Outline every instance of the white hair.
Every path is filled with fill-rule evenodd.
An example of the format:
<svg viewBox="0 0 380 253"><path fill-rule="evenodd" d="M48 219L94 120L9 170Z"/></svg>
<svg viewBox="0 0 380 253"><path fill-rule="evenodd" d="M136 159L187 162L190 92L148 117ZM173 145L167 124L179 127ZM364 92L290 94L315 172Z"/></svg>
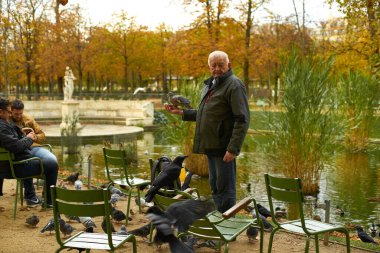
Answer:
<svg viewBox="0 0 380 253"><path fill-rule="evenodd" d="M208 65L210 66L211 59L216 58L221 58L225 59L227 63L229 63L229 59L227 54L225 52L221 51L213 51L213 52L209 54L208 61Z"/></svg>

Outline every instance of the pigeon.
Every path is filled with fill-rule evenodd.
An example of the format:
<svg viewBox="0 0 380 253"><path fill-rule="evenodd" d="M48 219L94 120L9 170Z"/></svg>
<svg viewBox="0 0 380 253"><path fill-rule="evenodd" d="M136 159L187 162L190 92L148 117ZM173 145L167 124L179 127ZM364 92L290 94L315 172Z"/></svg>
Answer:
<svg viewBox="0 0 380 253"><path fill-rule="evenodd" d="M125 225L122 225L120 229L116 234L121 235L129 235L129 234L126 229Z"/></svg>
<svg viewBox="0 0 380 253"><path fill-rule="evenodd" d="M172 105L178 108L183 109L189 109L193 108L190 106L190 100L186 98L181 95L174 95L174 93L173 92L169 92L167 96L168 96L168 102Z"/></svg>
<svg viewBox="0 0 380 253"><path fill-rule="evenodd" d="M287 214L287 213L285 208L276 207L275 210L275 214L274 214L276 218L286 218Z"/></svg>
<svg viewBox="0 0 380 253"><path fill-rule="evenodd" d="M266 219L264 215L263 217L263 215L259 213L259 216L263 224L265 230L270 231L272 231L272 226ZM253 214L253 218L256 218L256 216L255 212L251 213Z"/></svg>
<svg viewBox="0 0 380 253"><path fill-rule="evenodd" d="M154 180L152 184L152 187L150 188L145 196L145 200L146 202L150 202L153 200L154 196L159 190L161 188L170 184L179 177L182 166L182 164L184 160L188 156L180 155L182 156L177 156L173 161L165 165L162 170L157 176Z"/></svg>
<svg viewBox="0 0 380 253"><path fill-rule="evenodd" d="M122 192L122 191L115 187L111 185L110 184L109 189L112 195L115 194L120 195L118 196L123 197L127 195Z"/></svg>
<svg viewBox="0 0 380 253"><path fill-rule="evenodd" d="M335 213L341 216L342 217L343 217L345 213L343 209L338 206L336 206L336 208Z"/></svg>
<svg viewBox="0 0 380 253"><path fill-rule="evenodd" d="M354 228L356 228L358 236L361 240L362 241L366 243L378 244L378 243L374 241L374 239L365 232L361 226L357 226Z"/></svg>
<svg viewBox="0 0 380 253"><path fill-rule="evenodd" d="M376 237L377 231L376 227L373 221L369 229L370 232L372 237Z"/></svg>
<svg viewBox="0 0 380 253"><path fill-rule="evenodd" d="M138 89L137 87L133 93L133 97L134 96L138 93L141 92L145 92L146 90L146 88L144 87L138 87Z"/></svg>
<svg viewBox="0 0 380 253"><path fill-rule="evenodd" d="M129 234L132 234L137 236L144 237L146 238L150 233L151 223L147 223L149 224L143 225L143 226L133 230L129 231Z"/></svg>
<svg viewBox="0 0 380 253"><path fill-rule="evenodd" d="M104 216L103 221L101 224L102 230L106 233L107 233L106 220ZM110 223L111 227L111 232L116 232L116 231L112 223Z"/></svg>
<svg viewBox="0 0 380 253"><path fill-rule="evenodd" d="M44 233L45 231L49 231L51 235L51 231L54 231L55 227L54 226L54 218L50 219L49 221L40 232L40 233Z"/></svg>
<svg viewBox="0 0 380 253"><path fill-rule="evenodd" d="M38 216L33 214L33 215L27 218L26 221L27 224L33 227L37 227L36 226L39 222L40 220Z"/></svg>
<svg viewBox="0 0 380 253"><path fill-rule="evenodd" d="M78 216L74 216L66 215L65 213L65 216L68 220L69 222L74 221L76 221L80 223L81 222L79 217Z"/></svg>
<svg viewBox="0 0 380 253"><path fill-rule="evenodd" d="M121 211L116 209L117 208L112 207L111 215L112 219L118 222L120 222L126 219L126 215Z"/></svg>
<svg viewBox="0 0 380 253"><path fill-rule="evenodd" d="M258 229L255 227L251 226L250 225L246 231L246 234L249 240L249 242L254 242L252 241L256 240L256 238L258 234Z"/></svg>
<svg viewBox="0 0 380 253"><path fill-rule="evenodd" d="M92 217L79 217L80 222L82 223L85 228L85 230L86 232L93 233L93 228L97 226L96 225L92 219L90 218Z"/></svg>
<svg viewBox="0 0 380 253"><path fill-rule="evenodd" d="M67 182L66 181L73 183L72 184L76 183L74 182L77 181L80 173L76 172L78 173L74 173L70 175L65 179L63 181Z"/></svg>
<svg viewBox="0 0 380 253"><path fill-rule="evenodd" d="M74 186L76 190L81 190L83 185L82 181L79 179L78 179L74 182Z"/></svg>
<svg viewBox="0 0 380 253"><path fill-rule="evenodd" d="M69 224L67 223L62 219L59 219L60 229L60 231L65 235L63 236L69 235L76 229Z"/></svg>
<svg viewBox="0 0 380 253"><path fill-rule="evenodd" d="M147 216L151 221L153 225L155 225L157 232L154 238L154 242L157 244L165 243L169 243L170 251L173 253L191 253L195 251L181 241L175 236L174 228L180 233L187 231L189 227L194 221L203 217L207 214L215 209L215 206L208 201L189 199L190 200L179 201L172 204L163 212L156 206L150 207L147 212Z"/></svg>
<svg viewBox="0 0 380 253"><path fill-rule="evenodd" d="M120 195L119 195L115 193L116 194L112 194L111 196L110 203L115 206L118 201L119 201L120 197Z"/></svg>
<svg viewBox="0 0 380 253"><path fill-rule="evenodd" d="M258 209L259 213L265 217L265 218L270 217L272 217L271 212L267 209L261 205L259 204L257 204Z"/></svg>

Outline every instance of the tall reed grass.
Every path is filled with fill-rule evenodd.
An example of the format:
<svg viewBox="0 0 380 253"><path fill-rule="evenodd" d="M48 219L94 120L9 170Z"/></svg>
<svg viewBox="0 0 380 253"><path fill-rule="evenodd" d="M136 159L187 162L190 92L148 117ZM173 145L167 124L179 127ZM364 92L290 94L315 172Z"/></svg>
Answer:
<svg viewBox="0 0 380 253"><path fill-rule="evenodd" d="M335 136L339 133L340 129L339 125L333 112L336 105L334 101L334 91L332 83L329 78L329 76L333 63L333 59L324 60L316 58L312 56L299 56L296 50L282 60L283 68L282 78L283 88L282 109L275 121L272 117L267 117L268 127L275 133L271 136L275 154L274 159L278 159L277 168L283 172L285 176L301 178L303 182L304 191L309 194L316 194L319 189L319 182L321 170L324 168L324 162L330 149L335 141Z"/></svg>
<svg viewBox="0 0 380 253"><path fill-rule="evenodd" d="M378 106L379 88L378 83L374 76L370 76L365 74L360 71L350 71L349 73L341 76L338 84L340 97L340 106L347 122L345 130L344 141L347 149L352 152L359 152L364 151L368 148L370 128L374 118L374 109Z"/></svg>

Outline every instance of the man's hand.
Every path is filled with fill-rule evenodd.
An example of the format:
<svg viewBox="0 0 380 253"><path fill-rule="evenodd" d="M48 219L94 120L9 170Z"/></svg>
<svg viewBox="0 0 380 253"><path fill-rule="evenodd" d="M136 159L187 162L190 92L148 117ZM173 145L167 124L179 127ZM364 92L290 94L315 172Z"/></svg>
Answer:
<svg viewBox="0 0 380 253"><path fill-rule="evenodd" d="M183 115L183 110L178 108L179 107L173 106L175 105L164 104L164 108L170 113L174 114Z"/></svg>
<svg viewBox="0 0 380 253"><path fill-rule="evenodd" d="M235 159L236 155L233 154L228 151L227 150L223 158L223 161L227 163L233 161Z"/></svg>
<svg viewBox="0 0 380 253"><path fill-rule="evenodd" d="M30 133L31 132L35 133L33 132L35 131L31 128L29 127L25 127L20 130L26 135Z"/></svg>
<svg viewBox="0 0 380 253"><path fill-rule="evenodd" d="M30 132L25 136L28 137L34 141L38 140L37 139L36 136L34 132Z"/></svg>

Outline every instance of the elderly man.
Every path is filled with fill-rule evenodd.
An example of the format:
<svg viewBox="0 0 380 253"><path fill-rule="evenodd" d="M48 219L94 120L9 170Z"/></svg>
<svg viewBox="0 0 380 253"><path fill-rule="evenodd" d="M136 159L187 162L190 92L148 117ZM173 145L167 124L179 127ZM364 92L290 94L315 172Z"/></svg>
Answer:
<svg viewBox="0 0 380 253"><path fill-rule="evenodd" d="M35 132L30 130L26 135L21 131L19 127L15 126L11 121L11 113L12 115L11 106L9 100L0 97L0 146L15 154L15 160L21 160L33 157L31 146L37 139ZM15 165L17 176L23 177L38 174L40 170L40 167L38 161L32 161L27 164ZM32 206L41 204L41 201L37 198L33 184L31 179L24 180L25 196L26 202L28 206ZM44 172L46 176L46 183L49 190L50 185L55 185L57 180L58 164L50 162L46 164L44 160ZM8 164L0 164L0 178L11 178L10 168L9 168ZM50 190L47 193L47 203L48 207L51 207L51 201Z"/></svg>
<svg viewBox="0 0 380 253"><path fill-rule="evenodd" d="M204 86L202 90L200 103L197 110L193 109L181 110L174 106L170 105L165 105L165 109L171 113L182 115L183 121L196 121L196 130L194 140L193 152L207 155L209 170L209 182L211 187L213 198L219 211L222 212L226 211L236 203L236 157L239 153L247 131L250 121L250 117L247 94L245 87L241 81L233 74L228 56L224 51L214 51L209 56L208 63L212 76L204 82Z"/></svg>

